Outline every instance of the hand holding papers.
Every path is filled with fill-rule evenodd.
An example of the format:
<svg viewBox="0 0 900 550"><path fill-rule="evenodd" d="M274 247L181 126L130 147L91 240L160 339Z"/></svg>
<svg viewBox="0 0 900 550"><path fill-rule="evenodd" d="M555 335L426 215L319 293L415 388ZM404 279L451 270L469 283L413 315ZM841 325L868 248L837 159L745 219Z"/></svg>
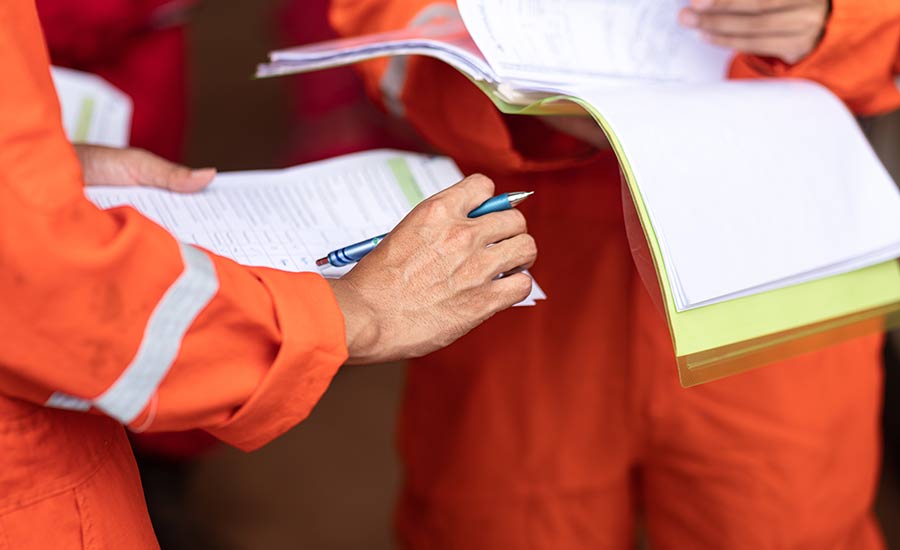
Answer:
<svg viewBox="0 0 900 550"><path fill-rule="evenodd" d="M216 170L211 168L195 170L168 161L143 149L131 148L123 149L77 143L74 147L82 167L84 182L86 186L139 186L154 187L176 192L188 193L199 191L208 185L216 174Z"/></svg>
<svg viewBox="0 0 900 550"><path fill-rule="evenodd" d="M831 0L812 0L798 3L793 0L776 0L768 2L760 2L756 0L738 0L722 1L710 1L701 8L693 3L679 13L679 22L686 27L701 31L707 41L747 53L780 59L790 64L795 64L809 54L821 40L831 11Z"/></svg>

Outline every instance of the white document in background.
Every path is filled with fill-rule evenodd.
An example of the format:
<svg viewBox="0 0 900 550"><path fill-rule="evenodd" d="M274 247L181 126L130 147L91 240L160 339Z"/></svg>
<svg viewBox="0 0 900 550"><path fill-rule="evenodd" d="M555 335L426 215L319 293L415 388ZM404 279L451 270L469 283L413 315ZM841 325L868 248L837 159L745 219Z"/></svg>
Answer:
<svg viewBox="0 0 900 550"><path fill-rule="evenodd" d="M695 82L721 81L726 78L732 51L703 42L695 32L680 26L677 21L678 11L688 4L687 0L458 0L458 7L469 33L501 80L543 83L585 83L587 79L644 79Z"/></svg>
<svg viewBox="0 0 900 550"><path fill-rule="evenodd" d="M371 151L283 170L226 173L219 175L205 191L192 194L178 194L156 189L137 187L91 187L86 190L87 197L101 208L132 206L184 242L197 245L245 265L269 267L292 272L319 272L315 262L333 250L388 232L420 201L461 180L463 175L450 159L393 151ZM522 305L530 305L546 296L535 282L531 295ZM350 269L328 268L322 274L329 277L338 277Z"/></svg>
<svg viewBox="0 0 900 550"><path fill-rule="evenodd" d="M61 106L64 127L69 140L76 143L86 143L116 147L123 147L129 144L133 106L131 99L124 93L96 75L59 67L51 67L51 73Z"/></svg>
<svg viewBox="0 0 900 550"><path fill-rule="evenodd" d="M616 89L584 88L573 93L597 107L614 130L640 190L659 243L679 311L846 272L900 257L900 192L866 140L851 113L832 94L819 85L802 81L761 81L735 81L701 85L673 84Z"/></svg>

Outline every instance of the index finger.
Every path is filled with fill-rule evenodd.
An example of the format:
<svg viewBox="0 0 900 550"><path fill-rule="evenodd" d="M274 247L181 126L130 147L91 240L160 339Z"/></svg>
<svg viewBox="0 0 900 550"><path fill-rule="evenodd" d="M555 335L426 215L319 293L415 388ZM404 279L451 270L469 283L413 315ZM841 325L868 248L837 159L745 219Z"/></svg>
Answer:
<svg viewBox="0 0 900 550"><path fill-rule="evenodd" d="M485 245L497 243L526 232L527 230L527 223L523 214L519 210L513 209L505 211L492 213L472 220L471 225L477 229L480 241Z"/></svg>
<svg viewBox="0 0 900 550"><path fill-rule="evenodd" d="M460 182L437 194L432 198L446 200L451 204L454 213L466 218L469 213L494 195L495 186L492 180L486 176L479 174L474 174L464 179Z"/></svg>

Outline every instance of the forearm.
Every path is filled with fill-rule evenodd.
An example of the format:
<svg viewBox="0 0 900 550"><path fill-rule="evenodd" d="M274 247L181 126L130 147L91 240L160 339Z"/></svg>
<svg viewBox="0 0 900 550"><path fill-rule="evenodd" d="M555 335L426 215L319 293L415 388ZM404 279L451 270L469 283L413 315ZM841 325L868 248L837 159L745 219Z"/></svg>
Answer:
<svg viewBox="0 0 900 550"><path fill-rule="evenodd" d="M100 213L88 205L75 206L71 213L56 212L54 219L78 220L78 224L13 214L7 209L23 210L14 197L4 192L4 219L17 221L17 229L30 236L26 247L4 237L3 253L9 273L22 275L8 282L0 324L6 337L0 351L0 367L22 383L4 386L7 395L41 404L101 412L134 429L170 431L198 427L207 428L229 442L249 449L271 439L306 416L346 357L343 320L326 281L317 276L246 268L187 245L179 245L161 229L130 210ZM104 227L107 215L112 223Z"/></svg>

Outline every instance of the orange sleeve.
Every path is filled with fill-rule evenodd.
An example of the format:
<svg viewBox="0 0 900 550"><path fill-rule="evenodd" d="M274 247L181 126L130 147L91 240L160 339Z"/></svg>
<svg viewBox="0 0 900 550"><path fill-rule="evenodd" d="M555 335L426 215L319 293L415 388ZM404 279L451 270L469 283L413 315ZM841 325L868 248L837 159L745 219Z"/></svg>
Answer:
<svg viewBox="0 0 900 550"><path fill-rule="evenodd" d="M101 212L84 197L78 160L65 138L49 74L47 57L32 0L6 0L0 4L0 72L5 78L0 90L0 296L0 391L10 397L55 407L107 414L136 430L175 430L200 427L239 447L251 449L266 443L307 416L346 357L343 317L326 282L320 276L247 268L182 243L130 208Z"/></svg>
<svg viewBox="0 0 900 550"><path fill-rule="evenodd" d="M832 11L821 41L812 53L795 65L789 65L779 60L739 54L732 66L732 77L747 78L771 76L807 78L825 85L841 98L856 113L866 115L883 113L900 107L900 93L895 80L898 69L897 59L900 48L900 2L880 0L832 0Z"/></svg>
<svg viewBox="0 0 900 550"><path fill-rule="evenodd" d="M595 150L578 140L552 130L534 117L502 115L484 94L463 75L444 63L428 58L413 57L384 59L359 65L368 92L380 103L406 118L422 136L443 152L472 169L496 172L538 171L574 166L592 160L597 154ZM350 36L393 30L455 16L455 2L437 2L430 0L332 0L330 13L333 26L341 35Z"/></svg>

